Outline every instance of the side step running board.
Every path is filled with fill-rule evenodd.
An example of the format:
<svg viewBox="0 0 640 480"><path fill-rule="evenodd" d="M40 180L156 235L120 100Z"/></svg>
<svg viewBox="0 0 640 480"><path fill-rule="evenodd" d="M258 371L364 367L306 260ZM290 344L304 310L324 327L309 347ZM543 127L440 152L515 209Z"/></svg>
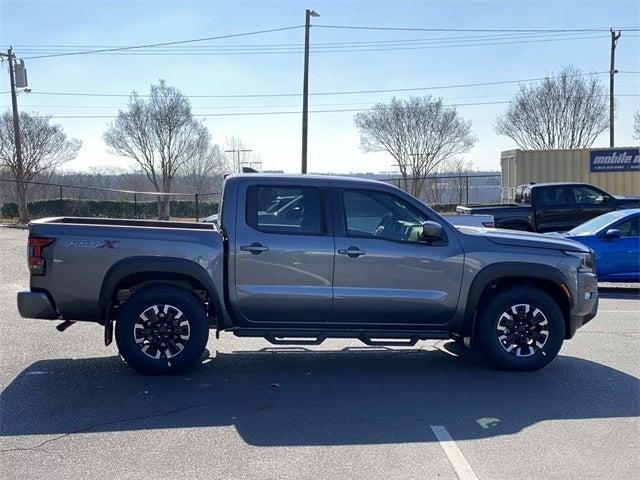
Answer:
<svg viewBox="0 0 640 480"><path fill-rule="evenodd" d="M339 330L330 330L326 331L312 330L270 330L248 329L233 330L234 335L241 337L262 337L274 345L287 345L310 346L319 345L329 338L344 338L357 339L369 346L413 346L420 340L450 338L449 332L439 331L406 331L402 332L384 331Z"/></svg>
<svg viewBox="0 0 640 480"><path fill-rule="evenodd" d="M418 336L414 336L407 338L393 338L383 337L373 338L365 334L361 334L358 338L363 344L370 346L414 346L418 342L419 338Z"/></svg>
<svg viewBox="0 0 640 480"><path fill-rule="evenodd" d="M269 334L264 337L268 342L274 345L320 345L327 338L323 336L311 337L294 337L282 336L275 334Z"/></svg>

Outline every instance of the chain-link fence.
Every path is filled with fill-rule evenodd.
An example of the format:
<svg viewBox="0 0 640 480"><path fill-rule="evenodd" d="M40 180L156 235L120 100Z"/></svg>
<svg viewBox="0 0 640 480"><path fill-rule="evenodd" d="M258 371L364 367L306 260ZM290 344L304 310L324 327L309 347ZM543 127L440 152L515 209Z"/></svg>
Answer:
<svg viewBox="0 0 640 480"><path fill-rule="evenodd" d="M71 216L150 219L158 218L160 199L168 197L170 218L188 221L199 221L218 212L221 192L171 193L166 194L154 192L90 186L76 186L67 184L39 181L27 182L29 190L28 210L31 219L35 219L54 216ZM455 211L456 206L462 204L475 204L496 203L500 201L500 174L474 174L472 175L434 175L415 180L401 177L382 179L416 196L439 211L446 212ZM1 179L2 190L0 194L0 219L10 221L18 218L18 208L14 195L16 180Z"/></svg>
<svg viewBox="0 0 640 480"><path fill-rule="evenodd" d="M441 211L454 211L457 205L499 203L501 195L501 174L461 174L459 175L433 175L416 179L399 177L385 179L381 179L400 188L415 196L424 202Z"/></svg>
<svg viewBox="0 0 640 480"><path fill-rule="evenodd" d="M45 182L23 182L28 185L29 193L28 209L30 218L35 219L54 216L67 216L154 219L159 217L159 203L164 197L169 199L169 214L171 219L199 221L218 212L220 192L172 193L165 193L96 187L84 187L65 184ZM0 208L0 219L9 220L18 219L18 206L12 193L17 181L9 179L0 179L2 186L2 202Z"/></svg>

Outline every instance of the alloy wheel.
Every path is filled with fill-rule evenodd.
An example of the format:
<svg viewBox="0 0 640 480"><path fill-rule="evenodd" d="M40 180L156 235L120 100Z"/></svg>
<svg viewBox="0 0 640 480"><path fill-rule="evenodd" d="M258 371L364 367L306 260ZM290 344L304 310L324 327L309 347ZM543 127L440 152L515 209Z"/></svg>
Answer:
<svg viewBox="0 0 640 480"><path fill-rule="evenodd" d="M549 338L549 324L547 318L540 308L527 304L518 304L512 306L501 314L498 320L497 327L497 338L503 349L509 353L518 357L528 357L534 355L538 350L545 354L543 349Z"/></svg>
<svg viewBox="0 0 640 480"><path fill-rule="evenodd" d="M176 356L183 350L190 337L191 331L189 320L178 307L167 304L156 304L144 310L138 317L133 330L134 339L141 352L153 359L168 359Z"/></svg>

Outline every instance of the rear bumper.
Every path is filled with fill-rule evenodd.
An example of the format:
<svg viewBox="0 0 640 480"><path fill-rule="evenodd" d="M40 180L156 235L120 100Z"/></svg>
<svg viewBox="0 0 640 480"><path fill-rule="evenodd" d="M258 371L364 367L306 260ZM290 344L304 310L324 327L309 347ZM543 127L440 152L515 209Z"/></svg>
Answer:
<svg viewBox="0 0 640 480"><path fill-rule="evenodd" d="M572 338L580 327L586 324L596 316L597 312L599 299L598 296L597 279L594 274L578 273L577 297L573 308L570 315L569 330L567 333L567 338Z"/></svg>
<svg viewBox="0 0 640 480"><path fill-rule="evenodd" d="M44 319L51 320L57 319L59 316L52 304L48 296L42 292L22 291L17 293L17 305L20 315L24 318Z"/></svg>

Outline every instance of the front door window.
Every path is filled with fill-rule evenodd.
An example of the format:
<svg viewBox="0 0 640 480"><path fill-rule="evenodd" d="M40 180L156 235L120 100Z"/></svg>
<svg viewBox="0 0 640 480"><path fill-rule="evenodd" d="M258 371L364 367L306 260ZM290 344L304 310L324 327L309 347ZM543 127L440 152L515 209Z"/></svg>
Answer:
<svg viewBox="0 0 640 480"><path fill-rule="evenodd" d="M413 207L395 196L381 192L360 190L346 190L343 194L346 227L347 235L351 237L374 238L403 242L420 242L422 234L422 224L429 219ZM442 242L436 242L431 245L435 245Z"/></svg>

